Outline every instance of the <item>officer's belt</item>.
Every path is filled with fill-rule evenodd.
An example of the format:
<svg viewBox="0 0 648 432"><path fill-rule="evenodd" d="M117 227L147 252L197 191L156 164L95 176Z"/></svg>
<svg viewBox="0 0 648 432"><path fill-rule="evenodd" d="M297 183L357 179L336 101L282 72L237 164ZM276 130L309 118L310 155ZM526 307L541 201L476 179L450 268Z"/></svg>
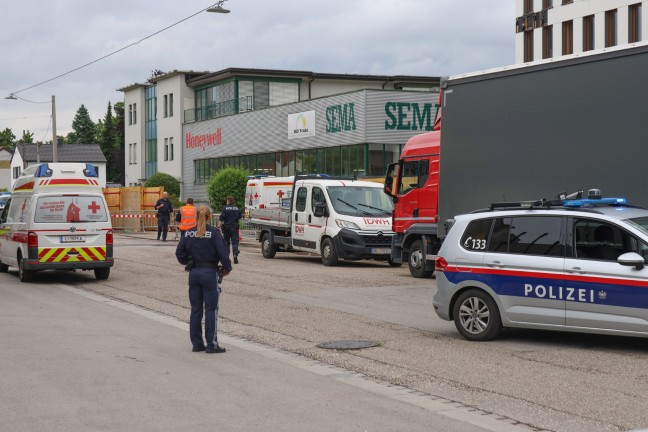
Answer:
<svg viewBox="0 0 648 432"><path fill-rule="evenodd" d="M194 267L215 268L217 268L217 264L209 262L197 262L194 265Z"/></svg>

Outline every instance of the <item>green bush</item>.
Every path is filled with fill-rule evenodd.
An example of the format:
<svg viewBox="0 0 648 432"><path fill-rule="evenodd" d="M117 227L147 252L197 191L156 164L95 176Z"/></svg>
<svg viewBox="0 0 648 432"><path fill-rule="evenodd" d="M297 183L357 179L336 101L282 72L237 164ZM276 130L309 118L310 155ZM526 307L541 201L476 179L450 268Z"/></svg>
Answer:
<svg viewBox="0 0 648 432"><path fill-rule="evenodd" d="M171 197L172 195L179 196L180 194L180 185L178 180L169 174L158 172L149 177L144 184L144 187L157 187L161 186L164 187L164 191L168 192Z"/></svg>
<svg viewBox="0 0 648 432"><path fill-rule="evenodd" d="M207 189L208 202L210 206L215 212L219 212L226 203L227 196L232 195L235 201L234 202L240 209L244 209L245 197L245 192L247 181L247 176L251 175L251 171L238 167L227 167L220 170L214 175L210 179Z"/></svg>

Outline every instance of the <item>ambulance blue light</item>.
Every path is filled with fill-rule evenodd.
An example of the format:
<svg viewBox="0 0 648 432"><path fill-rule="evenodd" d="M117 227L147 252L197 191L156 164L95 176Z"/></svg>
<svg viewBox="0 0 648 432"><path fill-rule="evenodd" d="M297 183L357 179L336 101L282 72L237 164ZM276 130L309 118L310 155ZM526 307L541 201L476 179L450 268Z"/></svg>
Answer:
<svg viewBox="0 0 648 432"><path fill-rule="evenodd" d="M49 164L45 163L39 166L35 174L33 175L36 177L51 177L53 174L53 170L49 168Z"/></svg>
<svg viewBox="0 0 648 432"><path fill-rule="evenodd" d="M98 176L94 167L94 166L89 163L86 163L86 167L83 171L84 175L87 177L98 177Z"/></svg>
<svg viewBox="0 0 648 432"><path fill-rule="evenodd" d="M590 199L568 200L563 200L563 206L572 208L576 208L585 206L590 205L625 205L628 201L624 198L603 198L599 199Z"/></svg>

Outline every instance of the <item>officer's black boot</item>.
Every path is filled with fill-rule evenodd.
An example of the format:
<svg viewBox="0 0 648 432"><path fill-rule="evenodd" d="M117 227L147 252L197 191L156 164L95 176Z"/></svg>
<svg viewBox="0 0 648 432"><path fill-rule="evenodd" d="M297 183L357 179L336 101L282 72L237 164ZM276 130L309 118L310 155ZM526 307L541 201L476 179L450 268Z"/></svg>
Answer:
<svg viewBox="0 0 648 432"><path fill-rule="evenodd" d="M233 259L234 264L238 264L238 257L236 256L234 256L234 261Z"/></svg>

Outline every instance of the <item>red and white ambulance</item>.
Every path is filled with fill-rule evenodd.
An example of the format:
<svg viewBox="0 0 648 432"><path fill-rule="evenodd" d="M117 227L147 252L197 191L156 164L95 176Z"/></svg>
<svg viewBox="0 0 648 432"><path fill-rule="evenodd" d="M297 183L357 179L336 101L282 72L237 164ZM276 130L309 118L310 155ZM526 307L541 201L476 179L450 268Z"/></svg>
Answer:
<svg viewBox="0 0 648 432"><path fill-rule="evenodd" d="M37 270L93 270L97 279L108 279L113 262L113 233L109 214L96 171L90 163L43 163L26 168L14 184L11 197L0 216L0 272L7 272L10 267L18 267L20 281L30 281Z"/></svg>

